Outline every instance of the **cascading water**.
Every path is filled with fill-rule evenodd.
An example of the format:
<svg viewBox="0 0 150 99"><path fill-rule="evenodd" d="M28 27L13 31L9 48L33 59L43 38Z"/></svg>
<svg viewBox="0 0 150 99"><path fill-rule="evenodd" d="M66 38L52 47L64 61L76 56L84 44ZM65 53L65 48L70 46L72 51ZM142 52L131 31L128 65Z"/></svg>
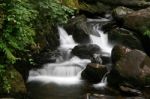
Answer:
<svg viewBox="0 0 150 99"><path fill-rule="evenodd" d="M101 24L96 24L93 26L93 30L98 33L99 33L100 37L94 35L90 35L91 41L91 43L96 44L100 47L104 55L106 55L110 56L111 52L113 46L110 44L109 45L108 38L108 34L104 34L104 33L101 29L100 31L100 26L99 25Z"/></svg>
<svg viewBox="0 0 150 99"><path fill-rule="evenodd" d="M45 64L42 68L38 69L34 69L29 72L29 76L28 81L30 86L31 83L31 87L30 89L32 94L31 99L82 99L78 97L82 96L85 92L86 93L88 92L85 90L87 86L86 86L84 81L80 79L80 77L81 73L87 64L91 62L89 59L81 59L75 56L73 56L70 54L72 49L77 45L70 34L69 36L66 31L61 27L58 27L60 38L60 45L58 48L58 49L61 54L59 57L57 57L56 63L49 63ZM100 22L103 20L94 20L95 23L96 21L96 24L92 25L93 31L97 32L100 36L100 37L92 35L90 35L92 45L93 44L97 44L102 49L102 53L109 55L111 55L110 54L112 47L108 42L107 34L104 34L100 29L99 21ZM106 79L108 79L104 76L103 80L98 85L101 86L105 86L106 84ZM92 22L93 21L91 18L90 22ZM40 82L40 85L39 83L37 84L36 82ZM96 86L98 86L97 85L93 85Z"/></svg>
<svg viewBox="0 0 150 99"><path fill-rule="evenodd" d="M61 56L58 57L56 63L52 63L46 64L42 68L34 70L31 70L29 74L29 78L28 81L39 80L41 80L47 82L57 82L61 83L66 82L64 83L75 83L75 81L80 81L80 75L79 73L85 68L86 64L90 63L90 60L86 59L81 59L75 56L74 55L71 59L70 56L71 56L70 51L77 45L74 41L71 35L68 35L66 31L61 27L58 27L60 38L60 47L58 48L59 52L60 50Z"/></svg>

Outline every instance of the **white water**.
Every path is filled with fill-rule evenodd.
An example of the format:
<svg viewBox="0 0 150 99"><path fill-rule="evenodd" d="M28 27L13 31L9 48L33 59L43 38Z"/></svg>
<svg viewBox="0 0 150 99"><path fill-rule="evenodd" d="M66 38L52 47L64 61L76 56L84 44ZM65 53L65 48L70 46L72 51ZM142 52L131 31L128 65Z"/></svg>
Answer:
<svg viewBox="0 0 150 99"><path fill-rule="evenodd" d="M91 43L94 44L98 44L96 45L100 46L101 49L104 54L105 55L110 56L113 45L109 44L108 39L108 34L104 34L104 33L101 29L100 31L100 27L99 24L97 24L93 26L93 30L99 33L100 37L94 35L90 35Z"/></svg>
<svg viewBox="0 0 150 99"><path fill-rule="evenodd" d="M29 72L29 76L28 81L41 81L45 83L54 82L58 84L76 84L82 81L80 79L80 74L83 69L84 69L87 64L91 62L90 60L86 59L81 59L75 56L74 55L71 59L70 56L71 56L70 51L77 45L70 34L69 36L66 31L61 27L58 27L60 38L60 45L58 49L61 53L62 54L59 58L58 56L56 63L45 64L42 68L34 70L32 70Z"/></svg>
<svg viewBox="0 0 150 99"><path fill-rule="evenodd" d="M38 69L34 69L29 72L29 76L28 81L40 81L44 83L48 83L53 82L57 84L65 84L67 85L72 84L76 84L82 81L80 78L81 73L84 68L85 68L87 64L91 62L90 60L86 59L81 59L75 56L71 56L70 51L77 45L78 45L73 39L71 35L68 35L66 31L61 27L58 27L60 38L60 45L58 48L58 49L61 53L61 56L57 57L56 63L53 63L45 64L42 68ZM99 29L99 24L97 24L93 26L93 30L99 33L100 37L94 36L95 35L90 35L92 45L93 44L97 44L103 50L101 51L107 55L110 55L112 48L112 46L108 43L108 39L107 34L105 34L100 30ZM106 83L107 78L105 76L100 83L93 86L104 86L108 83ZM91 19L90 21L92 21Z"/></svg>

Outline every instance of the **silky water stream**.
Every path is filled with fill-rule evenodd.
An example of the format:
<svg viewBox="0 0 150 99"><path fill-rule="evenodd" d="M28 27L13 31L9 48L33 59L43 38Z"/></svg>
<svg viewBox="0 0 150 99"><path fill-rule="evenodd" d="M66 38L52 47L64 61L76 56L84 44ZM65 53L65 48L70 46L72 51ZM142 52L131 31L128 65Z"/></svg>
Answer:
<svg viewBox="0 0 150 99"><path fill-rule="evenodd" d="M105 94L105 91L103 91L103 87L105 87L107 83L107 79L105 76L100 83L96 84L91 84L81 79L81 72L83 71L87 64L91 62L90 60L86 59L81 59L76 56L72 56L70 53L73 48L78 44L73 40L72 36L67 34L67 33L62 27L58 27L60 38L60 45L58 49L62 54L61 56L57 57L56 63L49 63L45 64L42 68L38 69L34 69L29 72L28 85L29 95L30 99L97 99L95 98L90 98L89 93L97 93L97 92L103 95ZM94 25L91 19L90 20L93 31L99 33L100 37L94 36L95 35L90 35L91 43L93 44L97 44L101 48L103 53L109 55L111 51L112 47L108 42L107 34L104 34L100 29L100 24L96 22ZM108 99L113 99L111 98L107 98ZM103 99L107 99L105 98L103 98ZM102 20L97 20L100 21Z"/></svg>

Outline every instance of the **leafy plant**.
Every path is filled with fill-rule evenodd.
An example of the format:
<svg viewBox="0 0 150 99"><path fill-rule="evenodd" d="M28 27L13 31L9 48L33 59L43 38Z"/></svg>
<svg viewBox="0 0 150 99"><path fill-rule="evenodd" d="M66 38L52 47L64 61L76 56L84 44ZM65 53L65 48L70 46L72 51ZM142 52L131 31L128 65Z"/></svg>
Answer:
<svg viewBox="0 0 150 99"><path fill-rule="evenodd" d="M144 35L148 35L146 36L150 37L150 30L146 30L144 33Z"/></svg>
<svg viewBox="0 0 150 99"><path fill-rule="evenodd" d="M71 9L61 4L59 0L2 0L0 5L0 54L1 54L0 59L0 90L4 90L8 92L9 92L11 88L10 77L7 73L8 70L11 65L16 63L17 60L27 60L30 64L34 64L34 59L33 61L32 56L28 57L23 57L23 55L28 56L23 53L29 53L30 51L30 45L36 45L35 42L35 36L40 35L36 32L42 31L45 29L45 24L49 24L46 27L49 31L47 32L51 32L52 27L54 26L66 23L70 15L74 14L74 10Z"/></svg>
<svg viewBox="0 0 150 99"><path fill-rule="evenodd" d="M0 58L4 58L3 61L0 61L0 78L1 78L0 82L1 82L0 86L2 86L2 88L8 92L9 92L10 88L9 77L8 79L6 71L7 72L6 68L11 64L14 64L19 57L20 57L18 52L25 52L26 50L27 45L34 43L33 36L34 38L35 33L33 27L32 29L32 25L31 21L35 19L37 14L37 12L31 8L31 6L28 2L28 0L7 0L3 1L3 12L5 16L3 20L4 20L3 24L2 25L2 32L0 38L0 53L3 53L3 56Z"/></svg>

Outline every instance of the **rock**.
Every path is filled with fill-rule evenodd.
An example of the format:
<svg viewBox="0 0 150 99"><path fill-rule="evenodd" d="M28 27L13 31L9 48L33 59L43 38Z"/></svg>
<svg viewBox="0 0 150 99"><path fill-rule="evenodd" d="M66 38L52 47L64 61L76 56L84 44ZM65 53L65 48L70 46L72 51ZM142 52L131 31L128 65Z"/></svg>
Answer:
<svg viewBox="0 0 150 99"><path fill-rule="evenodd" d="M111 59L113 64L117 64L115 63L118 62L126 53L130 51L130 49L124 46L120 45L116 45L112 50L111 55Z"/></svg>
<svg viewBox="0 0 150 99"><path fill-rule="evenodd" d="M24 80L22 76L15 68L10 66L6 72L7 72L6 77L10 78L7 80L10 84L11 88L9 91L9 93L6 92L6 90L0 88L0 95L4 95L5 97L5 94L7 98L7 96L14 97L16 99L17 98L18 99L22 99L27 93L26 85L25 84ZM7 87L9 87L8 85Z"/></svg>
<svg viewBox="0 0 150 99"><path fill-rule="evenodd" d="M128 14L123 18L124 20L124 26L128 28L136 31L140 31L140 33L144 33L147 29L148 31L150 27L150 7L148 7L148 8L136 11L133 12Z"/></svg>
<svg viewBox="0 0 150 99"><path fill-rule="evenodd" d="M91 58L91 63L103 64L102 63L101 55L99 54L93 54Z"/></svg>
<svg viewBox="0 0 150 99"><path fill-rule="evenodd" d="M112 13L113 16L116 20L117 21L120 23L123 23L123 19L125 16L126 15L130 13L134 12L134 10L121 6L116 8L115 8Z"/></svg>
<svg viewBox="0 0 150 99"><path fill-rule="evenodd" d="M112 0L114 1L110 0L98 0L98 1L108 5L120 6L124 6L132 8L145 8L149 6L150 6L150 3L145 1L146 0Z"/></svg>
<svg viewBox="0 0 150 99"><path fill-rule="evenodd" d="M87 21L86 23L87 20L85 16L83 15L79 16L78 16L70 20L69 21L67 25L65 27L66 31L70 34L72 34L75 41L79 43L85 43L90 42L90 38L89 37L90 31L87 26Z"/></svg>
<svg viewBox="0 0 150 99"><path fill-rule="evenodd" d="M148 43L146 42L150 42L150 37L149 37L144 34L150 31L150 7L147 7L149 8L138 10L139 11L135 11L124 16L123 21L125 22L123 23L124 27L125 27L132 30L137 31L135 32L136 34L140 39L143 45L144 49L149 56L150 56L150 50L149 52L150 47L150 43Z"/></svg>
<svg viewBox="0 0 150 99"><path fill-rule="evenodd" d="M132 95L137 96L142 95L141 91L130 87L128 86L120 85L119 87L121 92L124 94L130 95L134 96Z"/></svg>
<svg viewBox="0 0 150 99"><path fill-rule="evenodd" d="M99 46L95 44L82 44L84 45L79 45L75 46L72 50L72 54L73 54L81 58L90 59L93 54L101 54L101 50Z"/></svg>
<svg viewBox="0 0 150 99"><path fill-rule="evenodd" d="M116 64L115 67L114 67L121 77L125 78L127 81L133 85L137 86L141 86L150 85L150 59L144 52L137 50L133 50L127 53L122 57L120 59Z"/></svg>
<svg viewBox="0 0 150 99"><path fill-rule="evenodd" d="M100 82L104 75L106 74L107 70L106 66L104 65L102 65L94 63L89 63L91 64L88 64L86 68L85 67L85 71L84 69L81 74L82 78L88 81L93 83L97 83Z"/></svg>
<svg viewBox="0 0 150 99"><path fill-rule="evenodd" d="M36 65L41 66L44 64L48 63L52 63L56 62L57 55L58 57L60 53L56 50L54 51L48 51L42 52L38 54L35 54L34 57L34 63L35 61Z"/></svg>
<svg viewBox="0 0 150 99"><path fill-rule="evenodd" d="M134 33L130 31L122 28L115 28L111 30L108 32L108 37L110 42L112 42L116 44L120 44L128 47L132 49L136 49L143 50L143 48L141 42L137 37L132 34Z"/></svg>
<svg viewBox="0 0 150 99"><path fill-rule="evenodd" d="M96 2L95 4L92 0L92 3L87 2L85 3L86 2L81 2L80 5L80 9L81 11L85 11L89 13L87 14L88 13L84 13L85 15L89 17L94 17L91 15L93 15L97 16L107 14L105 13L109 12L111 7L100 2Z"/></svg>

